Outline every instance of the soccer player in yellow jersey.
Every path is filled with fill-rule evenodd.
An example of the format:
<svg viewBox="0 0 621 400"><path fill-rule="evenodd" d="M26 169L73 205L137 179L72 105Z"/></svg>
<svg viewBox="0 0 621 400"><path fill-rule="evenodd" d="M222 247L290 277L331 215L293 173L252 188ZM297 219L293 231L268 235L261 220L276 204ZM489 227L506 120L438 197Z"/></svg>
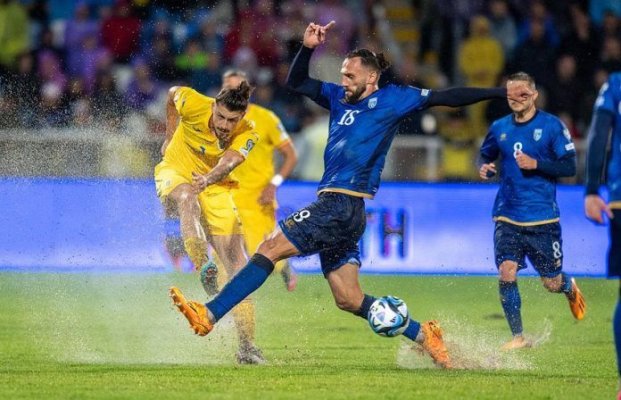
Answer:
<svg viewBox="0 0 621 400"><path fill-rule="evenodd" d="M252 89L246 81L234 88L223 89L215 98L207 97L188 87L174 87L170 89L167 102L166 139L162 146L163 159L155 168L155 180L157 193L165 207L176 207L180 217L181 231L186 252L197 270L207 263L207 240L211 244L228 273L232 275L247 262L240 222L236 210L231 191L238 183L234 177L233 170L244 161L258 140L253 123L244 118ZM240 341L240 347L237 357L240 363L264 363L262 353L254 344L254 308L248 299L239 304L234 314Z"/></svg>
<svg viewBox="0 0 621 400"><path fill-rule="evenodd" d="M269 109L250 103L245 118L255 123L255 132L259 136L259 140L247 160L235 170L235 175L239 182L239 186L233 192L233 196L242 224L247 249L250 255L254 254L259 245L273 230L276 226L276 211L277 205L275 197L276 190L291 173L297 162L297 154L294 146L279 118ZM224 89L237 87L243 82L247 82L247 74L240 70L228 70L222 76ZM275 271L280 272L289 291L294 290L297 282L297 277L286 260L276 264ZM275 174L274 159L275 150L282 156L282 163L277 174Z"/></svg>

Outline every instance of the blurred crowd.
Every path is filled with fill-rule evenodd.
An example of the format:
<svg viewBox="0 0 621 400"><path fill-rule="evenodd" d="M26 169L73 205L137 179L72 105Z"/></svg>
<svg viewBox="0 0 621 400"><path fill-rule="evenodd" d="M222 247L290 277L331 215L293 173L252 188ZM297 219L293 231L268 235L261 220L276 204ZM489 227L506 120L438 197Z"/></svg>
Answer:
<svg viewBox="0 0 621 400"><path fill-rule="evenodd" d="M21 128L33 129L95 126L127 136L159 135L164 131L165 92L171 85L189 85L210 96L218 92L222 70L233 66L248 71L256 88L252 101L274 110L294 137L321 130L325 123L325 114L284 87L288 68L299 46L304 29L310 21L325 23L332 19L338 22L326 45L315 52L310 75L338 83L340 63L347 50L362 47L387 53L394 66L382 77L382 84L390 82L433 88L461 85L488 87L502 84L506 75L519 70L534 75L540 91L541 107L560 116L578 140L586 135L592 106L599 87L611 71L621 70L621 0L382 0L210 0L0 0L0 129ZM455 167L455 160L472 158L489 122L510 111L502 100L455 110L434 110L405 121L399 133L406 135L438 135L443 138L445 166L443 173L447 179L470 179L474 169ZM306 142L310 153L320 143Z"/></svg>

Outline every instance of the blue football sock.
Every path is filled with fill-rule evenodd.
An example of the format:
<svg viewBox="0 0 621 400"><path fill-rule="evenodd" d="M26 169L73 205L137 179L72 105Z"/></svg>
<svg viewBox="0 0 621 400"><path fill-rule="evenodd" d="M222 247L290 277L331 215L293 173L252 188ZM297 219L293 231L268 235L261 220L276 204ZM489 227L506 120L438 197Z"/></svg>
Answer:
<svg viewBox="0 0 621 400"><path fill-rule="evenodd" d="M257 253L252 257L247 265L243 268L230 280L213 300L205 304L214 316L216 321L220 319L234 307L262 285L274 269L274 265L267 257Z"/></svg>
<svg viewBox="0 0 621 400"><path fill-rule="evenodd" d="M376 298L370 295L365 294L360 309L356 312L354 314L364 319L368 319L368 313L371 306L376 299Z"/></svg>
<svg viewBox="0 0 621 400"><path fill-rule="evenodd" d="M565 274L566 273L561 273L561 287L560 289L562 293L568 294L572 292L572 288L571 277Z"/></svg>
<svg viewBox="0 0 621 400"><path fill-rule="evenodd" d="M417 337L421 327L420 323L412 319L411 318L409 324L403 334L405 336L413 341L415 341Z"/></svg>
<svg viewBox="0 0 621 400"><path fill-rule="evenodd" d="M621 292L615 310L613 318L613 328L615 344L617 360L617 364L619 375L621 377Z"/></svg>
<svg viewBox="0 0 621 400"><path fill-rule="evenodd" d="M523 329L521 315L521 300L517 284L517 282L499 281L499 290L501 303L508 323L510 327L513 336L522 334Z"/></svg>

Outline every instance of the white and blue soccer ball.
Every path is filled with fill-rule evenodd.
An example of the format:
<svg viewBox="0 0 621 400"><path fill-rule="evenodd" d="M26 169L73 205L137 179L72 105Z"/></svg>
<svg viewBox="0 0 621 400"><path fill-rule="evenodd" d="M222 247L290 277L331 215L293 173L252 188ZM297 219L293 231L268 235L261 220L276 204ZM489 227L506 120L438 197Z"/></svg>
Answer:
<svg viewBox="0 0 621 400"><path fill-rule="evenodd" d="M384 296L374 301L369 310L368 315L368 322L374 332L381 336L392 337L402 334L406 329L410 320L407 306L404 301L399 298L392 296Z"/></svg>

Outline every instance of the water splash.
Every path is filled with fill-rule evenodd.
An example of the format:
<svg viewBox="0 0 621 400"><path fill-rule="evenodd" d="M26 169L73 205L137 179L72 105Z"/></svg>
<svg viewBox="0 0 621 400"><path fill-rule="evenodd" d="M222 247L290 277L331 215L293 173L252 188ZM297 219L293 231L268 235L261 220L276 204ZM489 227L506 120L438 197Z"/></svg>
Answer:
<svg viewBox="0 0 621 400"><path fill-rule="evenodd" d="M505 370L530 370L534 368L527 349L512 351L501 351L500 347L507 338L506 332L494 332L484 331L463 321L455 319L443 319L442 324L445 342L455 369ZM418 344L414 344L410 341L403 340L397 351L397 366L408 369L416 369L437 368L431 359ZM530 334L524 336L532 343L532 347L540 346L549 341L552 333L552 322L547 319L543 321L542 327Z"/></svg>

